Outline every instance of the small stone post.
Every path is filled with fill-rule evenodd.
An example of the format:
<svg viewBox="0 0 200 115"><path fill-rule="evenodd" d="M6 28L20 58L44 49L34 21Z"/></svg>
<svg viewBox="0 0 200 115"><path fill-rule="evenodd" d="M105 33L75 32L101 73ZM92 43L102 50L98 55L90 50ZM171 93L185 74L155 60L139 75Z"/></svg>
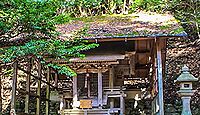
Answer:
<svg viewBox="0 0 200 115"><path fill-rule="evenodd" d="M192 82L197 81L198 81L198 78L196 78L191 74L189 73L189 69L185 64L183 68L182 66L182 72L180 76L179 76L175 82L181 83L180 84L180 90L178 92L181 97L183 105L182 114L180 115L192 115L191 112L190 105L190 101L191 97L193 94L195 90L192 90Z"/></svg>

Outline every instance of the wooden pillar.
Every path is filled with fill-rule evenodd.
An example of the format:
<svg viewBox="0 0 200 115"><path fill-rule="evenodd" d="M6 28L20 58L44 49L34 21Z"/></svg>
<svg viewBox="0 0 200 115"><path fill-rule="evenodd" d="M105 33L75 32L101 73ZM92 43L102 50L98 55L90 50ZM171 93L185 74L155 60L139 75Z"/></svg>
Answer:
<svg viewBox="0 0 200 115"><path fill-rule="evenodd" d="M109 88L111 88L112 89L114 85L114 67L112 65L109 69Z"/></svg>
<svg viewBox="0 0 200 115"><path fill-rule="evenodd" d="M46 113L45 111L46 115L49 115L49 108L50 104L49 106L50 94L50 86L47 84L45 85L47 85L46 88L46 100L47 98L46 103ZM47 83L49 83L50 83L50 69L48 66L47 71L47 77L46 80L47 78Z"/></svg>
<svg viewBox="0 0 200 115"><path fill-rule="evenodd" d="M63 95L60 99L60 113L62 113L62 112L66 107L66 102L64 97Z"/></svg>
<svg viewBox="0 0 200 115"><path fill-rule="evenodd" d="M87 88L87 94L88 98L92 97L90 96L91 92L90 87L91 89L90 84L90 78L88 76L87 81L88 79Z"/></svg>
<svg viewBox="0 0 200 115"><path fill-rule="evenodd" d="M69 109L70 109L70 104L71 104L70 100L66 100L66 108Z"/></svg>
<svg viewBox="0 0 200 115"><path fill-rule="evenodd" d="M163 82L162 67L162 57L161 53L162 55L161 50L160 39L157 38L156 41L156 48L157 62L157 71L158 85L158 92L159 106L159 115L164 115L164 111L163 96Z"/></svg>
<svg viewBox="0 0 200 115"><path fill-rule="evenodd" d="M109 88L112 89L113 89L114 85L114 68L112 65L109 69ZM114 108L114 98L111 98L110 101L110 107L111 109Z"/></svg>
<svg viewBox="0 0 200 115"><path fill-rule="evenodd" d="M77 108L78 95L77 94L77 76L74 76L73 79L73 106L72 104L74 110L75 109Z"/></svg>
<svg viewBox="0 0 200 115"><path fill-rule="evenodd" d="M55 87L58 88L58 74L56 70L55 75Z"/></svg>
<svg viewBox="0 0 200 115"><path fill-rule="evenodd" d="M16 95L17 81L17 61L15 61L13 65L13 71L12 86L12 92L11 105L11 109L10 114L12 115L16 115Z"/></svg>
<svg viewBox="0 0 200 115"><path fill-rule="evenodd" d="M2 114L2 94L1 96L2 92L2 81L1 81L3 76L2 71L2 66L0 64L0 115Z"/></svg>
<svg viewBox="0 0 200 115"><path fill-rule="evenodd" d="M25 113L27 113L28 115L29 111L30 97L30 86L31 72L31 66L32 66L31 62L32 64L31 60L32 59L29 60L28 71L27 69L28 73L26 79L26 92L25 105Z"/></svg>
<svg viewBox="0 0 200 115"><path fill-rule="evenodd" d="M41 77L41 64L39 59L38 61L38 79L39 77L38 82L37 94L37 98L36 109L36 115L40 115L40 110L41 96L41 79L40 81Z"/></svg>
<svg viewBox="0 0 200 115"><path fill-rule="evenodd" d="M99 108L102 108L103 100L102 101L103 95L103 91L102 93L103 88L102 81L102 71L99 67L98 72L98 100Z"/></svg>
<svg viewBox="0 0 200 115"><path fill-rule="evenodd" d="M122 94L120 97L120 115L124 115L125 106L124 105L124 98Z"/></svg>

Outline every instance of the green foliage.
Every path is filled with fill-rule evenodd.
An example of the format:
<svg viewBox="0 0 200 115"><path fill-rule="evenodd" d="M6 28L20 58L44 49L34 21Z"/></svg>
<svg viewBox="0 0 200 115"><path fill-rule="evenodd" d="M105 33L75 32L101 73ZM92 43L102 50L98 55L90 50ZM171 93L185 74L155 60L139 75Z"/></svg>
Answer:
<svg viewBox="0 0 200 115"><path fill-rule="evenodd" d="M74 76L75 74L69 67L52 63L46 63L49 58L57 60L58 59L62 59L66 61L73 57L82 57L86 56L81 52L99 46L96 44L90 44L86 41L80 39L85 32L86 34L87 28L83 28L82 30L78 32L69 40L62 40L57 37L58 33L56 30L56 24L62 24L69 21L71 19L68 13L62 13L62 9L66 5L64 0L28 0L4 0L0 2L0 40L1 46L5 46L4 48L0 48L0 61L5 63L14 61L29 57L32 57L40 60L43 65L46 65L58 70L59 73L64 74L71 76ZM19 39L23 41L23 42L17 45L10 46L4 43L12 40L14 41Z"/></svg>
<svg viewBox="0 0 200 115"><path fill-rule="evenodd" d="M69 58L74 57L84 57L84 55L79 52L83 51L88 50L97 46L97 44L91 44L85 45L86 41L82 41L79 39L75 39L77 40L70 40L66 41L58 40L32 40L24 45L18 46L12 46L8 48L2 48L0 51L1 54L0 59L5 62L9 62L15 59L16 58L18 58L26 56L36 56L37 58L41 58L44 56L49 56L56 59L62 59L69 60Z"/></svg>
<svg viewBox="0 0 200 115"><path fill-rule="evenodd" d="M77 75L70 67L66 65L62 65L54 64L50 63L49 65L48 63L48 66L53 68L58 71L59 74L64 74L70 76L77 76Z"/></svg>
<svg viewBox="0 0 200 115"><path fill-rule="evenodd" d="M40 37L47 38L53 36L57 34L55 30L56 29L55 25L69 21L70 19L68 14L59 14L57 10L63 7L63 2L60 0L4 0L0 2L0 40L3 41L8 40L19 36L22 37L22 33L24 38L38 38L36 37L42 38Z"/></svg>
<svg viewBox="0 0 200 115"><path fill-rule="evenodd" d="M166 5L164 0L134 0L133 4L130 6L130 10L131 8L130 12L133 12L139 10L145 10L149 11L160 12L164 9L165 9L166 6L164 5Z"/></svg>
<svg viewBox="0 0 200 115"><path fill-rule="evenodd" d="M179 34L183 32L185 30L182 28L178 28L170 32L170 34Z"/></svg>
<svg viewBox="0 0 200 115"><path fill-rule="evenodd" d="M160 26L159 29L164 30L169 29L171 27L168 25L162 25L164 26Z"/></svg>
<svg viewBox="0 0 200 115"><path fill-rule="evenodd" d="M0 49L0 60L6 63L6 62L10 62L16 59L24 58L28 56L32 56L45 62L47 59L52 58L56 60L57 59L62 59L66 61L69 61L70 58L75 57L84 57L85 55L80 52L88 50L94 48L98 46L97 44L87 44L87 41L82 40L78 39L73 39L75 40L64 40L66 41L58 40L32 40L24 45L18 46L13 46L6 48L4 48ZM68 75L74 75L69 67L56 65L55 68L53 65L55 64L48 64L52 67L59 70L60 73L64 73Z"/></svg>
<svg viewBox="0 0 200 115"><path fill-rule="evenodd" d="M76 16L81 16L94 15L99 14L100 11L101 13L101 8L103 7L102 2L103 4L103 0L68 0L65 4L68 14L69 13L73 16L78 17Z"/></svg>
<svg viewBox="0 0 200 115"><path fill-rule="evenodd" d="M174 16L178 19L179 19L182 25L188 34L189 34L190 38L194 38L192 39L197 40L200 42L200 24L200 4L199 0L172 0L168 1L168 10L174 13Z"/></svg>

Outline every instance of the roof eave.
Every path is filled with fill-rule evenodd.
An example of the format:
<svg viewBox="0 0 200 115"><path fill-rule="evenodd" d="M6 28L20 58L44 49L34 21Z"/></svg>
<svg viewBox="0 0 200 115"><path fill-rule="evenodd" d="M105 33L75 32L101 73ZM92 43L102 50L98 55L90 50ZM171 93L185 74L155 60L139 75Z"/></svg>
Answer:
<svg viewBox="0 0 200 115"><path fill-rule="evenodd" d="M114 41L124 41L139 40L145 40L158 39L156 38L161 39L176 38L188 37L187 36L187 34L178 34L174 35L159 35L143 36L111 36L95 37L86 37L82 39L87 40L91 42L99 42Z"/></svg>

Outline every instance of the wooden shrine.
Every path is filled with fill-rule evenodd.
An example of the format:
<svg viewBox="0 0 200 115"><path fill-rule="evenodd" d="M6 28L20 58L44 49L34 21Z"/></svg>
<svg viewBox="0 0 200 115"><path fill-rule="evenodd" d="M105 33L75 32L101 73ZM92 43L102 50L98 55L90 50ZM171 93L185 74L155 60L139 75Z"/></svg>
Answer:
<svg viewBox="0 0 200 115"><path fill-rule="evenodd" d="M138 38L125 38L117 39L113 38L105 41L99 41L100 47L89 51L84 53L88 56L83 59L74 58L70 60L71 62L69 65L77 72L77 76L73 78L72 83L73 87L73 91L70 93L63 94L64 101L69 99L70 95L71 97L72 106L64 109L64 114L69 115L67 114L74 115L78 112L84 114L84 112L96 114L118 114L122 115L126 113L125 104L126 102L127 104L129 99L135 99L136 96L140 96L138 97L153 100L157 94L161 102L158 104L163 104L163 95L158 93L160 91L162 92L162 78L164 67L165 58L166 40L165 38L150 38L146 39ZM146 89L146 90L142 92L142 89Z"/></svg>
<svg viewBox="0 0 200 115"><path fill-rule="evenodd" d="M86 55L85 59L73 58L68 61L60 59L60 60L50 60L60 64L64 64L72 68L77 74L77 76L73 77L58 74L58 72L51 68L43 68L41 65L39 60L30 58L18 61L6 65L0 64L0 75L4 77L3 72L7 67L12 68L13 75L7 84L12 84L11 99L7 103L11 102L11 114L16 114L18 110L23 114L27 114L40 115L44 114L48 115L53 111L62 115L132 115L131 110L139 111L137 104L143 100L147 103L145 108L140 109L140 114L153 115L157 114L164 115L163 92L163 78L165 75L165 62L168 38L179 38L185 36L183 33L173 34L174 30L180 29L175 19L170 16L157 15L162 20L157 20L154 15L144 14L136 14L132 16L121 17L124 19L120 23L116 22L118 18L111 17L105 21L99 22L100 23L90 21L89 25L90 25L88 33L91 37L84 36L83 39L87 39L89 43L98 43L100 47L84 52ZM85 26L83 24L79 22L72 22L71 24L58 26L58 31L61 31L62 35L61 38L68 36L69 31L71 32L76 30L69 30L70 26L75 26L75 29L80 28L77 25ZM16 99L17 99L20 93L24 100L24 109L22 110L17 109ZM20 90L18 77L26 85L20 85L26 90ZM7 89L1 86L2 92L6 92ZM114 33L115 35L108 36L110 35L107 33ZM0 103L2 104L5 99L1 99ZM55 108L56 103L60 108ZM33 105L35 109L30 108ZM161 24L169 24L164 26ZM123 37L118 35L123 34ZM2 105L0 109L2 110Z"/></svg>

